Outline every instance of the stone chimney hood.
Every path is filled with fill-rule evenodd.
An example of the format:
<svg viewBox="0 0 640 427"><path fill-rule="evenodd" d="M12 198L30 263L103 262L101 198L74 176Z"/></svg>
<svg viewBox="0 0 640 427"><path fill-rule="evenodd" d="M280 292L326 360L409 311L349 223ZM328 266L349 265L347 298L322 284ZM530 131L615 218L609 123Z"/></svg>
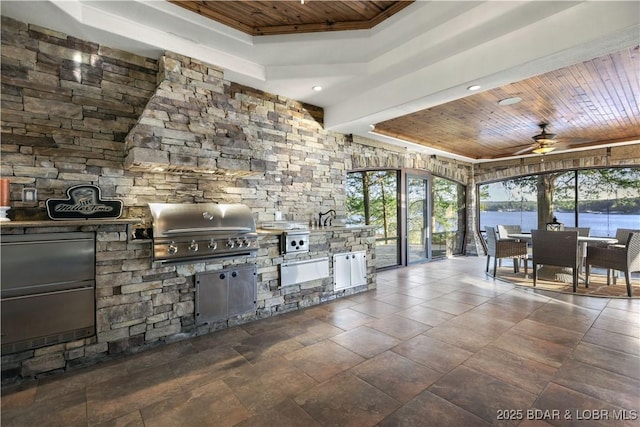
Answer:
<svg viewBox="0 0 640 427"><path fill-rule="evenodd" d="M126 155L124 165L126 170L151 172L215 174L238 177L263 174L265 167L264 161L251 157L255 152L249 139L249 115L238 114L242 103L233 100L225 91L229 91L230 83L224 80L222 70L180 55L167 53L159 59L158 86L140 117L125 139ZM260 141L254 136L256 147Z"/></svg>

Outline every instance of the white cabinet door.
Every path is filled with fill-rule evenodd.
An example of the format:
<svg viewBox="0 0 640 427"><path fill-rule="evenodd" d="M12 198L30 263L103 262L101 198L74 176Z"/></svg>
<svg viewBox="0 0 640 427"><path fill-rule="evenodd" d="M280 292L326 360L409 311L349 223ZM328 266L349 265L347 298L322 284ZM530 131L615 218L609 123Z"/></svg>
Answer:
<svg viewBox="0 0 640 427"><path fill-rule="evenodd" d="M339 254L333 256L334 266L334 290L341 290L353 287L367 284L366 254L365 250L360 252L354 252Z"/></svg>
<svg viewBox="0 0 640 427"><path fill-rule="evenodd" d="M351 254L347 253L339 254L333 256L334 272L334 290L339 290L349 288L351 285Z"/></svg>
<svg viewBox="0 0 640 427"><path fill-rule="evenodd" d="M351 253L350 276L351 274L351 287L353 287L367 284L366 254L363 250L362 252L355 252Z"/></svg>

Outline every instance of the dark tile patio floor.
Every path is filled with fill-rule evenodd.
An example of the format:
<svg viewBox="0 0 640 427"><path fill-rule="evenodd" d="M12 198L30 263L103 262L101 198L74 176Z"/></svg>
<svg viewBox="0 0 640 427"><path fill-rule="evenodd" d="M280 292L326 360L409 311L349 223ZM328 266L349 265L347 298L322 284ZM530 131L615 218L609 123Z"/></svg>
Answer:
<svg viewBox="0 0 640 427"><path fill-rule="evenodd" d="M640 299L609 299L525 289L484 275L485 258L462 257L378 273L378 290L347 297L330 303L167 345L161 348L86 368L2 388L1 419L3 427L18 426L385 426L579 425L638 426L640 409Z"/></svg>

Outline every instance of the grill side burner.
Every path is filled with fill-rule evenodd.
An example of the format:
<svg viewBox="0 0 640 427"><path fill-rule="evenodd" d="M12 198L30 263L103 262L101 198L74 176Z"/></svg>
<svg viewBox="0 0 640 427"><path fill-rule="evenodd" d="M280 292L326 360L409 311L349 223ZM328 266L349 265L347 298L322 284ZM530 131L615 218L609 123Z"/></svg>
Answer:
<svg viewBox="0 0 640 427"><path fill-rule="evenodd" d="M232 256L254 255L258 248L258 239L254 220L251 211L245 204L217 204L213 203L191 204L180 204L150 203L149 205L153 219L153 261L164 263L180 263Z"/></svg>
<svg viewBox="0 0 640 427"><path fill-rule="evenodd" d="M309 240L310 232L307 230L289 230L283 232L282 239L281 238L282 246L282 253L304 253L309 252Z"/></svg>

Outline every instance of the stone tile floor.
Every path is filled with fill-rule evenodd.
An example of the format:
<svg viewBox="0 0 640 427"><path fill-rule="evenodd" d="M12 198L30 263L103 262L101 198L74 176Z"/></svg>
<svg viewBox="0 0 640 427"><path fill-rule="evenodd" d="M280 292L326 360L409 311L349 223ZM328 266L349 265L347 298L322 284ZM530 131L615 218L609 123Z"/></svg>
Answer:
<svg viewBox="0 0 640 427"><path fill-rule="evenodd" d="M266 319L73 372L65 373L2 388L2 426L371 426L594 425L638 426L640 410L640 301L559 294L522 288L484 275L484 257L450 259L379 273L378 289L300 311Z"/></svg>

